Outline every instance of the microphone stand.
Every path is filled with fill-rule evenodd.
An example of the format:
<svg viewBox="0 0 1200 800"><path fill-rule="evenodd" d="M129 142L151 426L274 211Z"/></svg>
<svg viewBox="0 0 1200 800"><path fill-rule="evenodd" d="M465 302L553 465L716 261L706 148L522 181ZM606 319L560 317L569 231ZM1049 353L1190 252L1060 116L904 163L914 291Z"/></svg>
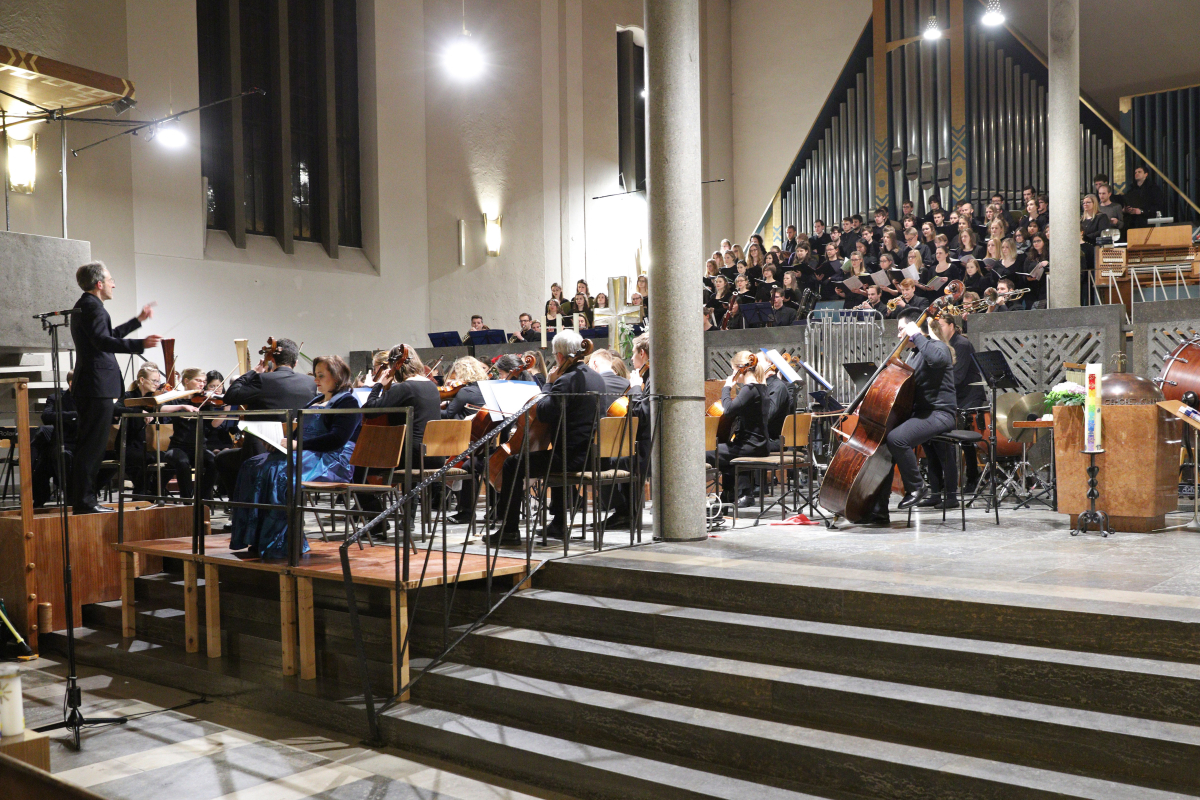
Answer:
<svg viewBox="0 0 1200 800"><path fill-rule="evenodd" d="M127 722L127 717L85 718L81 711L81 690L78 685L75 649L72 567L71 563L69 523L71 512L68 506L64 445L63 399L60 364L59 330L68 325L71 311L50 312L33 316L41 321L43 329L49 332L51 339L51 365L54 383L60 392L55 411L56 468L59 476L61 499L61 532L64 592L67 632L67 661L68 669L64 720L36 728L35 732L45 732L65 728L71 732L76 752L81 748L81 731L84 726L107 724L121 724ZM62 322L51 321L56 316L64 317Z"/></svg>

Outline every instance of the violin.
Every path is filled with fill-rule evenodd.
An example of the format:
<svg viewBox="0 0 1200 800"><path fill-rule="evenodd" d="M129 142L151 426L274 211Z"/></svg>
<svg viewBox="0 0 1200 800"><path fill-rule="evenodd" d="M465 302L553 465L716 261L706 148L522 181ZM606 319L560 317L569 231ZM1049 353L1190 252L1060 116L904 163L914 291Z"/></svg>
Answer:
<svg viewBox="0 0 1200 800"><path fill-rule="evenodd" d="M276 359L281 353L277 340L273 337L268 337L267 344L260 348L259 353L261 357L261 361L266 371L273 371L278 368Z"/></svg>
<svg viewBox="0 0 1200 800"><path fill-rule="evenodd" d="M465 381L456 379L449 381L438 387L440 399L444 401L451 399L456 396L461 389L469 384Z"/></svg>
<svg viewBox="0 0 1200 800"><path fill-rule="evenodd" d="M727 444L731 441L732 433L733 417L725 414L723 404L719 401L712 404L706 412L709 416L716 416L720 417L717 430L717 442ZM731 389L731 398L736 396L738 378L757 368L758 362L758 355L751 353L746 362L736 368L732 376L734 385Z"/></svg>

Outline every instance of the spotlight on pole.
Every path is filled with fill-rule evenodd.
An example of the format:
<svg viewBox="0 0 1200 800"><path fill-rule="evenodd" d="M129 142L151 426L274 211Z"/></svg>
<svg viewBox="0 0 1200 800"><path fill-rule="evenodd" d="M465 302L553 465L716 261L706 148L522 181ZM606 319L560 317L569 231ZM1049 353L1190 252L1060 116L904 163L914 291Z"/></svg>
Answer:
<svg viewBox="0 0 1200 800"><path fill-rule="evenodd" d="M937 40L941 38L942 32L938 25L938 21L936 15L931 15L928 19L927 25L923 33L924 40L932 41Z"/></svg>
<svg viewBox="0 0 1200 800"><path fill-rule="evenodd" d="M989 26L998 26L1004 24L1006 18L1002 10L1000 0L988 0L985 12L981 20L984 25Z"/></svg>
<svg viewBox="0 0 1200 800"><path fill-rule="evenodd" d="M171 149L177 149L185 145L187 140L184 134L172 120L157 127L159 128L156 137L157 141L164 146Z"/></svg>
<svg viewBox="0 0 1200 800"><path fill-rule="evenodd" d="M468 81L476 79L483 73L485 65L482 51L466 32L452 41L443 53L443 64L446 70L452 78L462 81Z"/></svg>

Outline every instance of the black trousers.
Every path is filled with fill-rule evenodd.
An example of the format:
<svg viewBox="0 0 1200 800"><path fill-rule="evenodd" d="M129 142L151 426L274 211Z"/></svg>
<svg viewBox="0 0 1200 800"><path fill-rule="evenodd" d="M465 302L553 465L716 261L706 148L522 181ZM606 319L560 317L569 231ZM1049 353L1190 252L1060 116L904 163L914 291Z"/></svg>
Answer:
<svg viewBox="0 0 1200 800"><path fill-rule="evenodd" d="M927 474L930 487L933 492L939 494L945 493L946 497L951 498L956 496L958 488L958 476L954 451L955 446L947 444L929 442L924 445L927 461Z"/></svg>
<svg viewBox="0 0 1200 800"><path fill-rule="evenodd" d="M955 429L955 415L945 411L921 411L915 413L908 419L896 426L887 436L887 445L894 462L899 469L906 493L914 491L922 485L918 462L914 451L916 446L926 443L934 436ZM943 457L938 460L938 467L946 463L954 463L952 458ZM933 456L940 446L927 448L927 455Z"/></svg>
<svg viewBox="0 0 1200 800"><path fill-rule="evenodd" d="M760 457L769 455L769 446L759 447L752 447L742 446L736 443L726 444L722 443L717 446L714 458L714 451L709 451L707 458L708 462L718 468L722 476L721 483L723 500L730 502L753 492L753 482L751 472L746 472L739 476L736 494L731 494L734 482L733 478L734 470L731 462L733 458L748 457Z"/></svg>
<svg viewBox="0 0 1200 800"><path fill-rule="evenodd" d="M551 450L541 450L528 453L528 459L522 459L520 454L510 456L504 461L500 506L504 516L502 531L515 532L519 529L519 517L523 497L525 476L531 472L534 477L545 474L549 471L560 470L562 455ZM565 509L564 494L562 488L552 488L550 509L552 517L550 526L561 530L565 530ZM577 468L568 461L568 470ZM559 462L554 462L554 456L558 454Z"/></svg>
<svg viewBox="0 0 1200 800"><path fill-rule="evenodd" d="M75 397L77 413L77 435L69 483L68 500L74 508L83 508L96 505L96 485L113 420L115 398Z"/></svg>
<svg viewBox="0 0 1200 800"><path fill-rule="evenodd" d="M180 497L189 498L193 496L192 460L195 453L183 448L171 448L162 454L163 463L174 471L179 487ZM200 479L201 485L201 498L211 500L216 471L214 453L203 449L204 463Z"/></svg>

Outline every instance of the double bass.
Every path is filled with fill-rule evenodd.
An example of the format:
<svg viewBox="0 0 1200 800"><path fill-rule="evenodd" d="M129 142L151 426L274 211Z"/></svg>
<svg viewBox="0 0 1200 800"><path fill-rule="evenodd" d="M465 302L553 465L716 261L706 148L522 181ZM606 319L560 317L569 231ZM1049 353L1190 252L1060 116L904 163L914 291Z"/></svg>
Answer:
<svg viewBox="0 0 1200 800"><path fill-rule="evenodd" d="M869 382L843 412L843 418L858 411L857 423L852 433L836 450L827 470L819 492L819 505L851 522L860 522L870 517L877 494L885 484L890 485L894 464L886 445L886 438L890 430L911 414L914 389L912 368L898 358L907 343L902 341ZM945 296L937 298L921 315L916 324L921 325L928 319L959 310L951 305L955 296L961 296L963 289L962 282L955 280L946 285Z"/></svg>
<svg viewBox="0 0 1200 800"><path fill-rule="evenodd" d="M550 447L554 433L553 426L537 418L537 408L536 404L515 421L512 435L506 443L500 444L490 456L488 468L488 481L499 492L502 488L503 465L507 458L523 449L525 437L529 437L528 450L533 451L544 450ZM585 361L592 354L594 347L592 340L584 339L579 349L565 357L561 365L551 370L547 378L546 386L552 384L561 376L578 364Z"/></svg>

